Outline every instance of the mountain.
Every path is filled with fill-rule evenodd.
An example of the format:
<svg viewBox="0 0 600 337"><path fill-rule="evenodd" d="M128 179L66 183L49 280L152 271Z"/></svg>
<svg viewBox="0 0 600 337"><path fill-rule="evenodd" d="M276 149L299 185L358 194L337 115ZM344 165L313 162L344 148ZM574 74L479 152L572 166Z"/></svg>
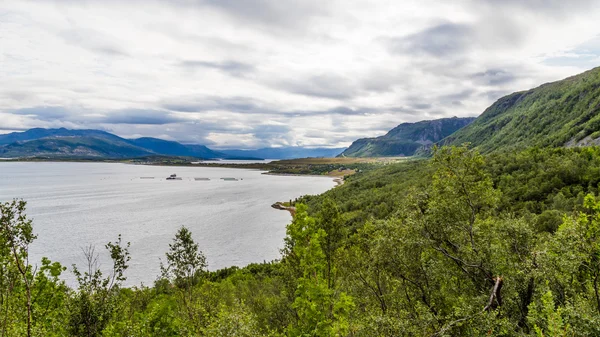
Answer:
<svg viewBox="0 0 600 337"><path fill-rule="evenodd" d="M341 153L345 148L315 148L293 147L280 147L278 148L264 148L253 150L222 150L220 152L230 156L245 157L251 157L271 159L292 159L297 158L320 157L335 157Z"/></svg>
<svg viewBox="0 0 600 337"><path fill-rule="evenodd" d="M434 120L429 120L412 123L403 123L390 130L386 135L374 138L365 138L359 139L352 143L350 147L343 152L340 156L353 157L374 157L397 156L412 156L421 147L435 143L450 135L474 121L476 118L462 118L454 117Z"/></svg>
<svg viewBox="0 0 600 337"><path fill-rule="evenodd" d="M313 157L334 157L343 151L343 149L327 149L323 148L309 149L300 147L268 148L253 150L239 150L215 151L203 145L188 144L148 137L133 139L126 139L101 130L71 130L63 128L57 129L48 129L36 128L21 132L16 132L0 135L0 157L12 158L17 157L94 158L128 158L155 155L190 157L205 159L235 159L239 160L268 158L273 159L283 159Z"/></svg>
<svg viewBox="0 0 600 337"><path fill-rule="evenodd" d="M36 128L21 132L15 132L8 134L0 135L0 157L43 157L96 158L128 158L152 155L181 156L208 159L228 157L226 155L213 151L202 145L184 145L176 142L147 137L135 139L126 139L101 130L71 130L63 128L57 129L46 129Z"/></svg>
<svg viewBox="0 0 600 337"><path fill-rule="evenodd" d="M151 151L155 153L163 155L180 156L194 157L210 159L215 158L223 158L224 154L212 150L202 145L185 145L177 142L148 137L144 137L142 138L134 139L130 140L131 143L138 146Z"/></svg>
<svg viewBox="0 0 600 337"><path fill-rule="evenodd" d="M545 84L534 89L514 93L501 98L488 108L470 125L460 130L440 143L448 145L458 145L468 141L482 152L522 149L530 146L549 147L596 145L600 144L600 66L578 75L559 81Z"/></svg>
<svg viewBox="0 0 600 337"><path fill-rule="evenodd" d="M64 128L54 129L35 128L22 132L15 132L7 134L0 134L0 145L4 145L14 143L53 137L91 137L117 141L126 141L125 139L101 130L86 129L82 130L72 130Z"/></svg>
<svg viewBox="0 0 600 337"><path fill-rule="evenodd" d="M144 156L154 154L149 151L131 144L125 141L115 141L101 137L81 136L65 136L61 137L50 137L26 141L21 141L8 144L0 147L0 157L67 157L90 158L126 158Z"/></svg>

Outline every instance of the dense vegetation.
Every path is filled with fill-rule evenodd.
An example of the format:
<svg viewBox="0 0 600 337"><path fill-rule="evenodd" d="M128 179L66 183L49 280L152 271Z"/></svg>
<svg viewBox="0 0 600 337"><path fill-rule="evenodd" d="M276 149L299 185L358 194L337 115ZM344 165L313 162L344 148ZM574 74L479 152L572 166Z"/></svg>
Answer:
<svg viewBox="0 0 600 337"><path fill-rule="evenodd" d="M373 138L365 138L359 139L352 143L350 147L343 152L340 156L349 157L372 157L411 156L424 146L438 142L462 128L471 123L476 118L460 118L455 117L430 120L413 123L402 123L391 130L384 136Z"/></svg>
<svg viewBox="0 0 600 337"><path fill-rule="evenodd" d="M500 99L487 109L470 125L460 130L443 141L446 144L460 145L465 142L469 142L483 152L512 149L522 149L533 146L550 146L554 147L597 144L600 136L600 66L584 73L557 82L545 84L537 88L526 91L514 93Z"/></svg>
<svg viewBox="0 0 600 337"><path fill-rule="evenodd" d="M324 194L301 198L293 221L288 227L281 261L207 272L205 257L184 226L176 234L162 266L163 273L152 288L122 288L129 261L127 246L120 238L106 246L115 266L108 277L95 269L93 247L86 250L89 265L74 270L79 286L70 290L58 277L67 270L58 263L45 259L35 267L27 258L28 245L35 239L33 226L25 215L25 202L15 201L1 204L0 269L0 336L282 336L591 336L600 335L600 201L598 197L600 178L600 148L533 149L483 156L463 146L437 149L432 160L402 162L347 177L345 184Z"/></svg>

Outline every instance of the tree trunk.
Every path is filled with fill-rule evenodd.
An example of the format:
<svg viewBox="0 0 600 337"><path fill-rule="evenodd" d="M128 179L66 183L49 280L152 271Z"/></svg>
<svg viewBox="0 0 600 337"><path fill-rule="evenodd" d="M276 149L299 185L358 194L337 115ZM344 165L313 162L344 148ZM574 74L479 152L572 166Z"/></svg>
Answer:
<svg viewBox="0 0 600 337"><path fill-rule="evenodd" d="M500 294L503 283L503 279L499 276L495 278L495 284L493 288L487 305L485 306L484 311L488 311L496 309L497 307L502 305L501 292Z"/></svg>

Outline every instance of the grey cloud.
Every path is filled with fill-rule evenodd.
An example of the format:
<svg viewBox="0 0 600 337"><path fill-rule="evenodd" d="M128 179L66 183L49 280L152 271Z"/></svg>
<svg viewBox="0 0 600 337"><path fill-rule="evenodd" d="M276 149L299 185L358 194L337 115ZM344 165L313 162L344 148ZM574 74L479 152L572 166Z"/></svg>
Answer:
<svg viewBox="0 0 600 337"><path fill-rule="evenodd" d="M367 92L381 93L393 91L394 89L399 88L406 90L410 89L410 83L421 74L415 73L416 68L408 68L404 67L398 68L393 65L381 66L383 65L377 65L363 75L358 77L361 88ZM389 42L389 39L383 41Z"/></svg>
<svg viewBox="0 0 600 337"><path fill-rule="evenodd" d="M327 14L327 7L326 3L319 1L297 0L280 0L276 1L266 0L246 0L242 1L234 0L180 0L180 2L189 5L207 5L218 9L247 23L264 26L276 26L286 28L295 28L304 29L308 20L312 17ZM272 32L277 34L277 31Z"/></svg>
<svg viewBox="0 0 600 337"><path fill-rule="evenodd" d="M199 96L201 97L184 97L168 99L161 104L162 108L169 110L181 112L201 112L219 110L242 113L267 113L270 111L259 107L259 102L254 99L246 97L235 97Z"/></svg>
<svg viewBox="0 0 600 337"><path fill-rule="evenodd" d="M329 11L327 4L320 1L302 0L280 0L276 1L266 0L245 0L241 1L235 0L171 0L164 2L187 9L204 8L208 7L213 8L239 20L243 23L264 26L277 26L281 28L301 28L305 26L307 20L314 16L326 15ZM107 2L118 3L121 1L115 0L55 0L64 3L96 2L103 3ZM144 5L147 1L139 0L129 0Z"/></svg>
<svg viewBox="0 0 600 337"><path fill-rule="evenodd" d="M412 103L411 102L410 107L417 110L422 110L429 109L433 106L432 105L428 103L424 103L418 102L416 103Z"/></svg>
<svg viewBox="0 0 600 337"><path fill-rule="evenodd" d="M502 51L506 48L516 49L525 41L523 30L528 29L518 17L501 17L491 15L487 16L482 14L478 21L467 23L446 22L434 25L412 34L392 37L382 37L378 38L392 55L401 55L409 57L414 68L434 74L452 77L461 76L470 71L469 66L482 60L474 58L473 52L484 49Z"/></svg>
<svg viewBox="0 0 600 337"><path fill-rule="evenodd" d="M422 111L419 111L408 107L402 106L396 106L394 107L389 107L388 110L395 113L400 113L413 116L422 114Z"/></svg>
<svg viewBox="0 0 600 337"><path fill-rule="evenodd" d="M13 114L34 116L38 120L48 121L65 118L70 115L70 111L63 107L57 106L39 106L37 107L32 107L12 110L8 111Z"/></svg>
<svg viewBox="0 0 600 337"><path fill-rule="evenodd" d="M326 113L324 114L350 115L364 115L374 111L373 110L372 108L359 107L361 108L351 108L342 106L335 108L332 109L316 112L320 114Z"/></svg>
<svg viewBox="0 0 600 337"><path fill-rule="evenodd" d="M358 94L359 92L358 88L354 85L351 79L335 74L320 74L322 75L311 76L307 78L289 80L283 80L271 83L272 88L282 89L291 93L314 97L336 99L349 99Z"/></svg>
<svg viewBox="0 0 600 337"><path fill-rule="evenodd" d="M67 121L86 124L93 123L120 124L161 125L186 121L174 116L169 111L146 109L123 109L114 111L110 111L101 117L96 114L89 114L90 111L71 108L68 109L60 106L49 106L47 107L33 107L14 110L11 110L10 113L29 116L36 120L49 122L58 121Z"/></svg>
<svg viewBox="0 0 600 337"><path fill-rule="evenodd" d="M161 23L157 23L145 27L148 31L157 33L177 41L181 41L182 43L191 44L205 48L208 50L219 52L228 55L241 55L248 56L255 55L255 49L250 45L239 43L214 35L207 36L200 32L189 32L184 30L184 27L177 25L172 25Z"/></svg>
<svg viewBox="0 0 600 337"><path fill-rule="evenodd" d="M94 30L86 29L79 27L74 27L63 31L58 35L64 39L67 43L78 46L96 53L104 54L106 56L128 56L128 54L123 47L122 47L116 42L117 38L109 36Z"/></svg>
<svg viewBox="0 0 600 337"><path fill-rule="evenodd" d="M463 101L468 99L474 95L476 91L472 88L468 88L451 94L446 95L442 95L437 98L437 101L444 103L449 102Z"/></svg>
<svg viewBox="0 0 600 337"><path fill-rule="evenodd" d="M180 112L186 112L195 113L211 111L225 111L250 115L299 117L304 116L335 115L356 116L377 112L379 110L368 107L354 107L340 106L328 109L320 110L291 110L267 108L267 104L259 100L248 97L240 97L236 96L232 97L203 96L199 97L190 97L172 98L160 104L163 109Z"/></svg>
<svg viewBox="0 0 600 337"><path fill-rule="evenodd" d="M480 84L493 86L506 84L513 82L517 80L517 78L514 74L509 72L502 69L489 69L484 72L475 73L470 77L474 80Z"/></svg>
<svg viewBox="0 0 600 337"><path fill-rule="evenodd" d="M283 79L276 81L267 81L266 84L270 87L292 93L311 97L326 98L340 100L344 100L351 99L357 96L372 92L377 93L390 92L395 86L408 82L408 71L404 70L400 72L380 69L374 69L363 75L348 76L331 73L324 73L317 75L291 79Z"/></svg>
<svg viewBox="0 0 600 337"><path fill-rule="evenodd" d="M315 138L319 139L322 138L326 138L326 135L324 131L320 130L310 130L304 133L304 135L305 137L310 138Z"/></svg>
<svg viewBox="0 0 600 337"><path fill-rule="evenodd" d="M561 0L468 0L477 6L489 6L491 10L508 7L517 10L526 10L541 14L548 15L557 18L562 18L581 13L589 10L598 5L598 2L594 0L571 0L567 1Z"/></svg>
<svg viewBox="0 0 600 337"><path fill-rule="evenodd" d="M396 86L401 85L405 86L409 81L406 74L395 73L388 70L384 72L374 72L363 78L360 83L363 89L368 92L373 92L380 93L392 91Z"/></svg>
<svg viewBox="0 0 600 337"><path fill-rule="evenodd" d="M403 54L413 54L418 53L425 54L436 57L447 57L461 54L466 50L470 48L475 38L473 27L465 24L449 23L444 23L426 29L414 34L398 37L383 40L387 43L389 49L392 53Z"/></svg>
<svg viewBox="0 0 600 337"><path fill-rule="evenodd" d="M13 101L19 102L23 102L29 100L30 100L35 97L35 94L34 94L30 92L18 90L12 90L10 91L0 92L0 98L4 98Z"/></svg>
<svg viewBox="0 0 600 337"><path fill-rule="evenodd" d="M262 125L257 125L253 127L251 133L253 133L255 137L261 140L271 140L283 138L290 132L293 130L287 125L276 125L260 124Z"/></svg>
<svg viewBox="0 0 600 337"><path fill-rule="evenodd" d="M242 76L247 73L254 71L255 67L251 64L234 61L213 62L203 61L195 61L189 60L180 62L179 65L187 70L195 70L198 68L207 68L219 70L234 76Z"/></svg>
<svg viewBox="0 0 600 337"><path fill-rule="evenodd" d="M169 112L160 110L129 109L128 109L114 111L104 117L98 119L94 118L90 119L90 121L102 123L117 124L129 124L152 125L161 125L181 122L185 121L180 118L173 116Z"/></svg>
<svg viewBox="0 0 600 337"><path fill-rule="evenodd" d="M362 107L352 108L344 106L340 106L335 108L320 110L301 110L285 111L281 111L275 112L279 115L283 115L291 117L314 116L328 116L326 115L335 116L361 116L376 112L379 110L372 108L366 107Z"/></svg>

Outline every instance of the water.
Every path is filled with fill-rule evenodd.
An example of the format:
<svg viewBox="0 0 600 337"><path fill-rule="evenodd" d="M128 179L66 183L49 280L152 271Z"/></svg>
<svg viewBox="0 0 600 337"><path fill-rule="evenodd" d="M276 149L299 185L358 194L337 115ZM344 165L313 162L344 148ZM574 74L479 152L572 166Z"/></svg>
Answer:
<svg viewBox="0 0 600 337"><path fill-rule="evenodd" d="M39 263L43 255L68 267L75 263L83 267L82 248L92 244L100 254L101 269L109 270L110 260L104 246L108 241L116 241L118 234L122 234L123 240L131 242L131 262L127 274L127 285L151 284L159 274L159 258L163 258L177 229L183 225L192 231L193 237L207 258L210 270L236 265L243 266L253 262L269 261L280 257L279 250L282 246L286 226L291 220L290 213L269 207L275 201L286 201L305 194L319 194L335 186L332 179L321 177L290 177L263 175L260 171L222 168L145 166L110 163L50 163L0 162L0 202L9 201L13 198L22 198L28 202L27 213L33 220L34 232L39 236L30 249L30 261ZM165 177L177 173L182 180L166 181ZM74 279L70 271L63 276L73 286ZM224 177L237 178L239 181L222 181ZM210 181L195 181L194 178L210 178ZM155 179L141 179L141 177L155 177Z"/></svg>

